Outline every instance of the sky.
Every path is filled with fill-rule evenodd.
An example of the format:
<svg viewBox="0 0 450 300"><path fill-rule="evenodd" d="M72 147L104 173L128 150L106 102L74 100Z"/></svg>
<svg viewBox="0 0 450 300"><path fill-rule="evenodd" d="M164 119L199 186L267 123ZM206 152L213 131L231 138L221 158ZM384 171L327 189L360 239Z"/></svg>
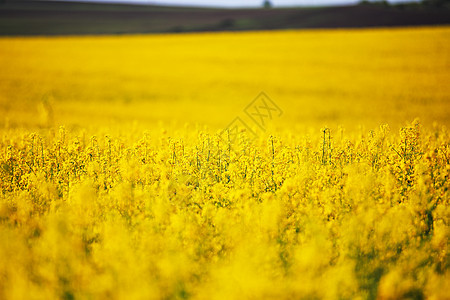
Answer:
<svg viewBox="0 0 450 300"><path fill-rule="evenodd" d="M147 4L170 5L195 6L222 7L260 7L264 0L84 0L87 1L96 1L130 3L143 3ZM274 7L278 7L322 5L337 5L354 4L360 2L360 0L270 0ZM411 2L411 0L390 0L391 3L407 2Z"/></svg>
<svg viewBox="0 0 450 300"><path fill-rule="evenodd" d="M149 2L155 2L163 4L181 4L188 5L211 6L241 7L249 6L250 7L261 6L264 0L149 0ZM307 0L271 0L272 6L287 6L310 5L339 4L345 3L354 3L359 1L355 0L313 0L315 1Z"/></svg>

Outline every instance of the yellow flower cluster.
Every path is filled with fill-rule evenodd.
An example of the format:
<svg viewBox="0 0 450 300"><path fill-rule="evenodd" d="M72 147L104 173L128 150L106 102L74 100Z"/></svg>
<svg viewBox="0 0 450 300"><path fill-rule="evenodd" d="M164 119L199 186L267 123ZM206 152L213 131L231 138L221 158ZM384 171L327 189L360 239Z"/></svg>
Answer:
<svg viewBox="0 0 450 300"><path fill-rule="evenodd" d="M444 299L449 280L448 227L449 216L450 136L445 128L423 129L417 121L395 134L386 125L355 138L336 135L327 127L307 140L296 140L287 136L274 136L248 141L244 131L234 145L204 131L186 131L182 140L145 132L136 141L132 135L90 137L61 128L40 134L11 130L0 141L1 188L0 229L0 297L4 299L80 299L299 299L378 298L382 299L417 298Z"/></svg>
<svg viewBox="0 0 450 300"><path fill-rule="evenodd" d="M450 135L445 126L450 126L450 26L436 27L357 30L327 30L84 37L0 37L0 299L390 299L448 299L450 280L448 244L449 232ZM253 100L262 90L278 109L265 111ZM273 112L273 120L259 118ZM229 124L241 124L237 131Z"/></svg>

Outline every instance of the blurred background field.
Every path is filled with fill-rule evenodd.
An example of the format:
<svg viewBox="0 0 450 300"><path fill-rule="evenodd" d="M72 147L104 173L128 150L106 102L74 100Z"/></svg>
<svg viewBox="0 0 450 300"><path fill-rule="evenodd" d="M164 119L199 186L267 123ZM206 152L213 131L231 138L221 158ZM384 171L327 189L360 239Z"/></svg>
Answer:
<svg viewBox="0 0 450 300"><path fill-rule="evenodd" d="M412 2L401 0L381 1L369 1L339 0L320 0L316 1L300 0L274 0L274 9L265 9L257 4L264 4L258 0L240 1L219 1L184 0L172 1L114 0L110 1L100 0L88 0L84 2L65 1L15 0L1 0L0 5L0 35L78 35L155 33L184 32L205 32L288 29L327 28L346 28L439 25L450 25L450 5L448 0L426 0L418 2ZM278 6L281 2L302 3L308 6ZM227 9L217 7L217 3L226 4ZM203 7L192 6L203 1ZM177 6L169 5L178 2ZM328 6L322 5L328 1ZM240 7L235 6L240 2Z"/></svg>
<svg viewBox="0 0 450 300"><path fill-rule="evenodd" d="M207 126L213 130L222 129L237 116L241 116L245 107L263 90L285 113L272 124L280 128L298 128L343 125L350 130L362 125L371 128L387 122L395 129L418 117L426 127L434 122L449 126L450 100L450 27L422 27L418 28L297 31L293 30L262 32L182 34L86 37L0 37L0 127L43 128L56 125L65 125L71 128L119 124L137 124L149 129L157 123L181 125L187 123Z"/></svg>

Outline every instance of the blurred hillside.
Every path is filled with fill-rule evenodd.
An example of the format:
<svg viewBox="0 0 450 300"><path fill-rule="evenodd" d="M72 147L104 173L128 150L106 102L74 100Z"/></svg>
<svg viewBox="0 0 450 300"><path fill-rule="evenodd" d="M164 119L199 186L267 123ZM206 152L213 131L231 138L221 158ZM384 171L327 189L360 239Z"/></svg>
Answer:
<svg viewBox="0 0 450 300"><path fill-rule="evenodd" d="M148 33L226 31L319 28L346 28L436 25L450 24L450 10L446 1L427 1L421 4L407 4L389 5L385 2L375 3L363 3L353 6L262 9L224 9L171 7L144 5L87 3L47 1L22 1L0 0L0 35L62 35Z"/></svg>

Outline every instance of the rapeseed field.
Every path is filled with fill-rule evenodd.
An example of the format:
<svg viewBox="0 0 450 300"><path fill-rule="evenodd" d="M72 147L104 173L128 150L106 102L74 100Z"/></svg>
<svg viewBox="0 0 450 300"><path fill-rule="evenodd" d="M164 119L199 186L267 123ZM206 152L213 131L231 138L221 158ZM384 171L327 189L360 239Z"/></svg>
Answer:
<svg viewBox="0 0 450 300"><path fill-rule="evenodd" d="M450 118L450 27L424 27L395 29L325 30L134 36L0 38L0 299L447 299L450 283L448 241L449 234Z"/></svg>

